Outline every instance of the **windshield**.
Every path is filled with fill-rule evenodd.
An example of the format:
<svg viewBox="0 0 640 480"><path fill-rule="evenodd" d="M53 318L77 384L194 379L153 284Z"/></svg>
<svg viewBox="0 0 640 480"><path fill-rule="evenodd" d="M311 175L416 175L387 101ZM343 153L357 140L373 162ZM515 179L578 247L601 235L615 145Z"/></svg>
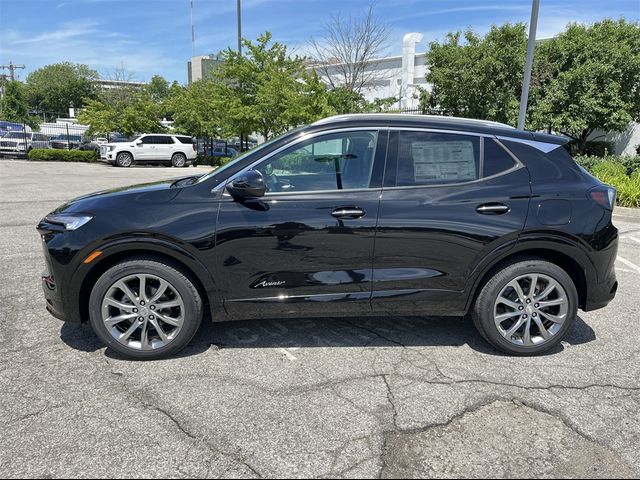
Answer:
<svg viewBox="0 0 640 480"><path fill-rule="evenodd" d="M2 138L11 138L24 139L26 134L27 139L28 138L30 138L30 134L29 133L25 134L24 132L10 132L3 136L5 137Z"/></svg>
<svg viewBox="0 0 640 480"><path fill-rule="evenodd" d="M209 179L216 175L216 176L222 174L228 170L230 170L239 162L248 156L267 148L285 136L298 132L307 127L306 126L302 126L284 133L240 155L225 165L217 168L207 174L200 177L196 183L200 183Z"/></svg>

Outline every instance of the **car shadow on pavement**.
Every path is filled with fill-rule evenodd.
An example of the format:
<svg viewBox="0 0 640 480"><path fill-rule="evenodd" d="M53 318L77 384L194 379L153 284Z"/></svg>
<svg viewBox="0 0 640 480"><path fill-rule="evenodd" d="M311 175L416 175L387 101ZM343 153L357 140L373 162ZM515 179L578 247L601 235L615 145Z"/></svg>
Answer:
<svg viewBox="0 0 640 480"><path fill-rule="evenodd" d="M296 348L331 347L337 348L458 346L467 345L477 352L498 356L506 355L491 347L480 335L467 318L451 317L365 317L329 318L244 320L230 322L212 323L209 318L205 318L201 327L189 346L172 358L198 355L210 349L265 348ZM61 330L61 339L69 346L79 351L94 352L104 348L89 326L70 323L65 323ZM560 344L545 355L551 355L563 351L566 345L580 345L594 341L596 337L594 330L578 316L575 326ZM116 352L106 348L105 355L116 360L124 358Z"/></svg>

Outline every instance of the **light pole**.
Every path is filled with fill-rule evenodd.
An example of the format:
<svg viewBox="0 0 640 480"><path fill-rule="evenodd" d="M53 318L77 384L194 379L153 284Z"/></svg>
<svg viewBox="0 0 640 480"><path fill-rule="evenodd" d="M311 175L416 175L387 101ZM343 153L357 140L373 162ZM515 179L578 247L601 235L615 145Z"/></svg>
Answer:
<svg viewBox="0 0 640 480"><path fill-rule="evenodd" d="M517 127L520 129L524 128L528 99L533 59L536 37L536 33L538 16L540 0L532 0L532 7L530 24L525 69L520 103L520 107Z"/></svg>
<svg viewBox="0 0 640 480"><path fill-rule="evenodd" d="M242 54L242 43L241 22L241 0L237 0L237 29L238 53L240 57Z"/></svg>

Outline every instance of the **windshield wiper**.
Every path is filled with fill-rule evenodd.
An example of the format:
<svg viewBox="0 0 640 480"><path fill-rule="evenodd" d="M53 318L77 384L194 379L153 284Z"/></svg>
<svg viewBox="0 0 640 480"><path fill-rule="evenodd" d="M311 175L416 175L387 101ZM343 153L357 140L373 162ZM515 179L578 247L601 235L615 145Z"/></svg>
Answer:
<svg viewBox="0 0 640 480"><path fill-rule="evenodd" d="M172 188L180 186L186 186L194 184L202 175L195 175L188 177L184 178L180 178L174 181L170 186L170 188Z"/></svg>

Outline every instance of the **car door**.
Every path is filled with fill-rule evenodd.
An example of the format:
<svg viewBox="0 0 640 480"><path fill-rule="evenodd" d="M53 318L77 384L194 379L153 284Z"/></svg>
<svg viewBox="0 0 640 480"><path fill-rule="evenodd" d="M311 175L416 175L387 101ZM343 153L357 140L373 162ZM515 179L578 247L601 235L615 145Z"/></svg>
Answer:
<svg viewBox="0 0 640 480"><path fill-rule="evenodd" d="M155 154L155 136L151 135L145 135L135 140L134 145L134 152L135 160L139 162L143 162L148 161L154 158Z"/></svg>
<svg viewBox="0 0 640 480"><path fill-rule="evenodd" d="M253 166L264 176L268 190L264 197L238 202L226 193L220 205L217 226L215 270L218 274L218 285L225 300L225 308L232 317L239 318L278 316L285 314L307 315L354 314L370 312L371 276L375 231L386 149L386 133L373 129L351 130L316 134L281 148Z"/></svg>
<svg viewBox="0 0 640 480"><path fill-rule="evenodd" d="M372 307L376 313L431 315L459 315L463 313L470 285L480 266L497 252L514 244L525 223L531 193L528 170L507 152L498 141L489 136L423 131L400 130L390 133L389 150L377 230L373 279Z"/></svg>
<svg viewBox="0 0 640 480"><path fill-rule="evenodd" d="M174 142L172 137L168 136L156 136L156 144L155 142L156 150L156 160L170 160L174 152Z"/></svg>

